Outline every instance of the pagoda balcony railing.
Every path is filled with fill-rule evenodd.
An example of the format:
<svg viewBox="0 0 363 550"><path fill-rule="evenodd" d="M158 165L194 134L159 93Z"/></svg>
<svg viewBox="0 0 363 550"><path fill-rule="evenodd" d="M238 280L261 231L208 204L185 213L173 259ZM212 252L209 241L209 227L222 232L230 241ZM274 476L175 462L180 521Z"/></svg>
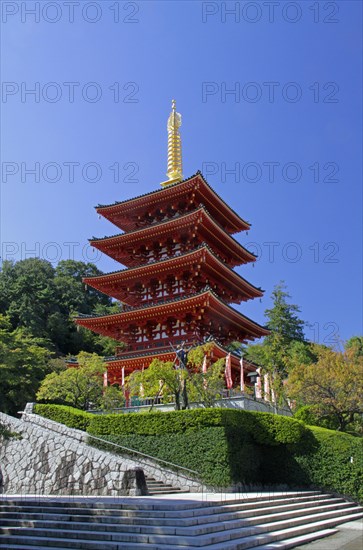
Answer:
<svg viewBox="0 0 363 550"><path fill-rule="evenodd" d="M139 397L135 396L128 399L126 403L124 408L131 408L144 406L159 405L169 405L173 406L176 404L173 402L166 402L163 396L153 397ZM237 389L226 389L221 392L221 396L215 400L222 399L229 399L233 397L243 397L247 394Z"/></svg>
<svg viewBox="0 0 363 550"><path fill-rule="evenodd" d="M124 406L120 408L114 409L115 412L121 412L126 409L133 409L141 407L149 407L153 406L162 405L170 407L175 407L175 401L166 401L162 395L157 397L141 397L135 396L129 397L126 401ZM232 398L245 398L252 399L255 401L267 402L262 398L255 398L248 393L237 388L231 389L223 389L219 397L216 397L215 401L219 401L228 400ZM102 411L94 410L88 411L97 414L102 414Z"/></svg>

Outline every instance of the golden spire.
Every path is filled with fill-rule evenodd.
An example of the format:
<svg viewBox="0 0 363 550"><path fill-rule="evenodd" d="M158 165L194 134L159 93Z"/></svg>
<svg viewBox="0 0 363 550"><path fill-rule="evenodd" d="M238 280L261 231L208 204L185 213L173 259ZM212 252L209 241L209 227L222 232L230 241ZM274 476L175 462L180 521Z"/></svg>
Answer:
<svg viewBox="0 0 363 550"><path fill-rule="evenodd" d="M176 112L176 101L172 99L172 111L168 119L167 125L168 135L168 156L167 175L169 179L166 181L161 183L162 186L166 186L169 184L175 183L183 179L182 170L182 162L181 139L179 129L182 123L181 115Z"/></svg>

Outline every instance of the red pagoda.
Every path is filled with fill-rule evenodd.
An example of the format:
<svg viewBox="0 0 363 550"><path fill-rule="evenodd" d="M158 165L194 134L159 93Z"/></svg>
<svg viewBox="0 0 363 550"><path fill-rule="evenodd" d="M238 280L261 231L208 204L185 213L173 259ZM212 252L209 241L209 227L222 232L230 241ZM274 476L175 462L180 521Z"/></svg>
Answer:
<svg viewBox="0 0 363 550"><path fill-rule="evenodd" d="M165 361L175 361L175 348L183 344L189 347L208 341L214 344L211 355L214 360L228 355L227 347L232 341L247 342L266 335L270 332L230 306L264 295L262 291L233 271L234 267L255 261L256 257L235 240L232 234L248 230L250 225L228 206L208 184L200 172L183 181L180 133L181 117L177 112L173 101L171 114L168 120L168 180L162 183L162 189L125 201L96 207L98 214L108 219L123 232L113 236L90 240L91 245L127 267L101 276L84 278L84 283L122 302L124 306L120 313L100 316L81 316L76 319L77 323L97 333L111 337L126 344L114 358L107 358L108 382L121 384L122 380L135 369L147 368L155 357ZM230 353L233 385L239 385L241 376L240 356ZM244 362L245 372L255 370L254 365Z"/></svg>

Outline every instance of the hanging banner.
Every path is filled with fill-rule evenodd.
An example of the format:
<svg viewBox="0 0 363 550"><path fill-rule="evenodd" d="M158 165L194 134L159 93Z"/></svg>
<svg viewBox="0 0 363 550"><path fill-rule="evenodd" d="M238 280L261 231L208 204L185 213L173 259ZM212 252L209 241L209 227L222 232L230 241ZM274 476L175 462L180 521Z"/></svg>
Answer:
<svg viewBox="0 0 363 550"><path fill-rule="evenodd" d="M264 375L264 397L265 401L270 401L270 382L269 375L268 373Z"/></svg>
<svg viewBox="0 0 363 550"><path fill-rule="evenodd" d="M207 355L204 355L203 363L202 368L202 373L207 373Z"/></svg>
<svg viewBox="0 0 363 550"><path fill-rule="evenodd" d="M243 356L241 356L240 363L240 388L241 392L244 392L244 369L243 360Z"/></svg>
<svg viewBox="0 0 363 550"><path fill-rule="evenodd" d="M258 373L257 381L255 385L255 392L256 398L261 399L262 397L262 391L261 372L261 368L259 368L255 371Z"/></svg>
<svg viewBox="0 0 363 550"><path fill-rule="evenodd" d="M231 389L233 385L231 367L231 355L229 352L227 356L226 355L225 371L225 375L226 385L227 389Z"/></svg>

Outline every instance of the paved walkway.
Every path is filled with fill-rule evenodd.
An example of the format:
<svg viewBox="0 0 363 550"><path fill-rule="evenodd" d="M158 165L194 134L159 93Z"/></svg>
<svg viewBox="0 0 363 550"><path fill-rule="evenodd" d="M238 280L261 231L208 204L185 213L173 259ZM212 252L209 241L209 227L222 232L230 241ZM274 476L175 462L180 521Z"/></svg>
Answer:
<svg viewBox="0 0 363 550"><path fill-rule="evenodd" d="M363 524L361 519L353 522L350 522L336 526L339 532L329 537L301 546L295 547L295 550L363 550Z"/></svg>

